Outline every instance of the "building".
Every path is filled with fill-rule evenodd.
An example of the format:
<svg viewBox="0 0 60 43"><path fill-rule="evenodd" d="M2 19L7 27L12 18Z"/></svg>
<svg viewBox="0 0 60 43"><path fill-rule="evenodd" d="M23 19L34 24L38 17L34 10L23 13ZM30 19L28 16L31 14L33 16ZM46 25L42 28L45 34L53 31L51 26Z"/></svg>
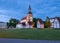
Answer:
<svg viewBox="0 0 60 43"><path fill-rule="evenodd" d="M22 29L27 28L34 28L33 17L32 11L31 10L31 6L29 5L27 16L22 18L16 26L16 28L24 28ZM42 20L41 19L37 21L37 28L44 28L44 24Z"/></svg>
<svg viewBox="0 0 60 43"><path fill-rule="evenodd" d="M44 22L40 19L38 20L37 21L37 28L44 28Z"/></svg>
<svg viewBox="0 0 60 43"><path fill-rule="evenodd" d="M60 17L53 17L55 18L50 18L51 26L51 28L60 28Z"/></svg>
<svg viewBox="0 0 60 43"><path fill-rule="evenodd" d="M30 5L29 6L27 16L22 18L16 26L18 28L33 28L32 24L33 26L33 17Z"/></svg>
<svg viewBox="0 0 60 43"><path fill-rule="evenodd" d="M0 29L7 29L7 23L3 22L0 22Z"/></svg>

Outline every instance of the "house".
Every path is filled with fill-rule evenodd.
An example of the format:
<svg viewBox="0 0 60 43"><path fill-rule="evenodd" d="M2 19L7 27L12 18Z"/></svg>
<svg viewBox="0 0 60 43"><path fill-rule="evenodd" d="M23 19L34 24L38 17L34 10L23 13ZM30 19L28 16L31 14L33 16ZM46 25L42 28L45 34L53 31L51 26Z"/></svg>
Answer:
<svg viewBox="0 0 60 43"><path fill-rule="evenodd" d="M0 22L0 29L7 29L7 23L3 22Z"/></svg>
<svg viewBox="0 0 60 43"><path fill-rule="evenodd" d="M27 16L22 18L16 26L16 28L33 28L32 23L33 25L33 15L32 14L30 4L29 6Z"/></svg>
<svg viewBox="0 0 60 43"><path fill-rule="evenodd" d="M51 28L60 28L60 17L53 17L55 18L50 18L51 26Z"/></svg>
<svg viewBox="0 0 60 43"><path fill-rule="evenodd" d="M44 28L44 22L40 19L38 19L37 22L37 28Z"/></svg>

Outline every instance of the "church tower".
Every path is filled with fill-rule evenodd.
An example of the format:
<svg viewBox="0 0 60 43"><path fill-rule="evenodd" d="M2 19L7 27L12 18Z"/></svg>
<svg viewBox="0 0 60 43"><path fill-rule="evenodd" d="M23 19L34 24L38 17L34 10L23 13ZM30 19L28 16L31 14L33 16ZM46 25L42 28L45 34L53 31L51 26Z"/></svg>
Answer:
<svg viewBox="0 0 60 43"><path fill-rule="evenodd" d="M29 5L27 16L27 22L33 22L33 14L32 16L31 6Z"/></svg>

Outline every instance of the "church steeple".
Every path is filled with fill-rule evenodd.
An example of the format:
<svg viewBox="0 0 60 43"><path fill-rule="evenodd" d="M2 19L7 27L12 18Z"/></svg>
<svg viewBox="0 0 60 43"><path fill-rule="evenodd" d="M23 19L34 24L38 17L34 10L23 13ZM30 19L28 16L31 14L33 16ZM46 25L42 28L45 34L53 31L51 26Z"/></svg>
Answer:
<svg viewBox="0 0 60 43"><path fill-rule="evenodd" d="M31 6L29 4L28 13L27 18L27 22L33 22L33 17L31 9Z"/></svg>
<svg viewBox="0 0 60 43"><path fill-rule="evenodd" d="M31 10L31 6L29 4L28 13L28 14L32 14Z"/></svg>

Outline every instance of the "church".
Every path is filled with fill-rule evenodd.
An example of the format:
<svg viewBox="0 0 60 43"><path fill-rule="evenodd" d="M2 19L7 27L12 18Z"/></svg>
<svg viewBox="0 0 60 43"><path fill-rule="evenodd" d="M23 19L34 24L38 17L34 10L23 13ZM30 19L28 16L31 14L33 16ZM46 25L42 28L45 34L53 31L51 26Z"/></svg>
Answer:
<svg viewBox="0 0 60 43"><path fill-rule="evenodd" d="M26 17L22 18L16 26L16 28L34 28L33 25L33 18L34 18L31 10L31 6L29 4L28 12ZM37 24L37 28L43 28L44 28L44 24L42 20L39 20L38 19ZM39 23L38 25L38 20L39 22ZM43 27L41 27L41 26L42 26Z"/></svg>
<svg viewBox="0 0 60 43"><path fill-rule="evenodd" d="M32 14L30 4L29 6L27 16L21 19L19 22L16 27L25 28L33 28L32 24L33 26L33 15Z"/></svg>

